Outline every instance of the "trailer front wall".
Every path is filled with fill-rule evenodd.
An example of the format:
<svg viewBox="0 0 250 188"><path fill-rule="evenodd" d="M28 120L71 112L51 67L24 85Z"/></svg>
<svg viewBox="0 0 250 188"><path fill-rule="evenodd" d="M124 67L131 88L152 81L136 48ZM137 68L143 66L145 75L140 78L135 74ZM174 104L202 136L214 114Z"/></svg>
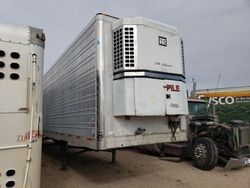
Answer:
<svg viewBox="0 0 250 188"><path fill-rule="evenodd" d="M103 67L97 67L99 75L99 80L103 80L99 87L105 88L103 90L99 90L98 93L103 98L98 99L103 102L100 106L100 110L98 126L98 149L103 150L113 148L129 147L134 146L157 143L170 142L174 140L168 122L170 116L163 115L154 116L153 107L153 102L144 106L145 108L152 107L151 111L151 115L143 116L135 116L133 115L128 117L124 116L115 116L115 112L114 95L126 95L125 91L122 93L117 94L115 90L115 83L119 80L114 80L113 57L113 42L112 27L115 23L114 21L113 24L99 20L98 25L102 25L102 31L106 35L100 36L102 42L98 49L103 55L102 62L96 62ZM146 95L149 93L148 88L153 85L150 83L161 82L163 91L164 83L171 83L171 80L167 80L144 78L131 78L132 82L136 81L141 84L145 83L147 87L138 87L135 89L139 90ZM180 117L183 126L180 126L177 130L175 136L177 141L187 141L185 116ZM142 134L136 135L137 128L146 130ZM181 44L179 42L179 55L181 58ZM181 83L185 92L185 83ZM127 89L126 92L130 92L132 91ZM123 103L121 99L118 103ZM164 107L165 109L165 101L163 101ZM181 63L180 65L174 65L182 67ZM141 98L146 98L145 96L141 96ZM185 99L182 104L185 104Z"/></svg>

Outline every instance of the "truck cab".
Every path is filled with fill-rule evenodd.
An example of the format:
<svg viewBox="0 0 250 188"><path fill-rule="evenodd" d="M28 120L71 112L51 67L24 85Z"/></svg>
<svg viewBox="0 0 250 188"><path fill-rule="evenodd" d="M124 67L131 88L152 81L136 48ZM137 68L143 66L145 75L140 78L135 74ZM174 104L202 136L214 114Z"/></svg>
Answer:
<svg viewBox="0 0 250 188"><path fill-rule="evenodd" d="M207 103L207 101L200 99L188 99L188 108L189 112L188 119L188 123L190 123L190 121L214 121L216 120L216 116L213 112L212 107L211 105Z"/></svg>

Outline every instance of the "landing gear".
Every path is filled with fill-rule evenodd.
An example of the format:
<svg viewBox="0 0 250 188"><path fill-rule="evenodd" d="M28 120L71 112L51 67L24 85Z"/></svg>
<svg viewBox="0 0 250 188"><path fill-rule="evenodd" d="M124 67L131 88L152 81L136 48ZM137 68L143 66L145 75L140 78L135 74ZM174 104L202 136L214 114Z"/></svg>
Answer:
<svg viewBox="0 0 250 188"><path fill-rule="evenodd" d="M58 144L59 142L59 151L61 152L59 152L61 159L61 166L60 170L64 171L67 170L68 163L68 159L67 152L68 146L67 142L63 141L59 141Z"/></svg>
<svg viewBox="0 0 250 188"><path fill-rule="evenodd" d="M92 150L87 148L74 146L69 146L67 142L63 141L56 141L55 139L55 143L59 145L59 153L61 162L61 166L60 170L64 171L67 170L68 164L69 164L69 160L71 156L80 154L84 152L90 151L94 151ZM116 150L114 149L110 150L106 150L106 151L111 152L112 156L112 164L116 163ZM80 149L80 151L77 151L70 154L67 153L67 150L71 148L76 149Z"/></svg>
<svg viewBox="0 0 250 188"><path fill-rule="evenodd" d="M206 137L200 137L195 140L192 147L192 156L194 164L197 168L204 170L211 170L216 166L218 159L218 151L217 147L213 141L213 140L210 139Z"/></svg>
<svg viewBox="0 0 250 188"><path fill-rule="evenodd" d="M110 152L112 152L112 162L113 164L116 163L116 150L114 149Z"/></svg>

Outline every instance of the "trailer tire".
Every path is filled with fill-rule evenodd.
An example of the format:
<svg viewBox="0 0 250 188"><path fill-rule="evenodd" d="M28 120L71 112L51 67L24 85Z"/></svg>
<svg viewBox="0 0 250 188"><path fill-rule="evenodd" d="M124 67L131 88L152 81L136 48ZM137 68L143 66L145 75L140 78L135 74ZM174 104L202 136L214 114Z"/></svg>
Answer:
<svg viewBox="0 0 250 188"><path fill-rule="evenodd" d="M218 161L218 151L217 147L214 142L210 138L204 137L200 137L195 140L192 147L192 158L195 166L200 169L203 170L212 170L216 165Z"/></svg>

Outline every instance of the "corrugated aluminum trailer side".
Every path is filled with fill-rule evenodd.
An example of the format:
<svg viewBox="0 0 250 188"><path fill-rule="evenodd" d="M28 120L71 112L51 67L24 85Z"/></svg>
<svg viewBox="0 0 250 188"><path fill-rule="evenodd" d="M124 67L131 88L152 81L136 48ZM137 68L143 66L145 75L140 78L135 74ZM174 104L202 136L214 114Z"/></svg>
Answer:
<svg viewBox="0 0 250 188"><path fill-rule="evenodd" d="M41 29L30 27L17 26L4 24L0 24L0 187L35 188L40 188L41 155L42 133L42 84L44 43L45 37Z"/></svg>
<svg viewBox="0 0 250 188"><path fill-rule="evenodd" d="M90 23L81 33L46 74L44 80L44 132L45 136L58 140L64 141L71 145L85 147L97 150L101 150L155 143L186 140L186 127L184 114L187 114L187 104L184 65L182 54L181 38L176 28L158 23L145 18L128 18L120 19L98 13Z"/></svg>
<svg viewBox="0 0 250 188"><path fill-rule="evenodd" d="M44 76L44 119L45 129L44 134L46 136L60 140L66 140L75 144L76 145L84 145L93 148L97 148L97 142L96 138L97 130L97 72L97 55L100 56L97 51L97 22L94 18L90 23L80 34L70 46L52 67Z"/></svg>

